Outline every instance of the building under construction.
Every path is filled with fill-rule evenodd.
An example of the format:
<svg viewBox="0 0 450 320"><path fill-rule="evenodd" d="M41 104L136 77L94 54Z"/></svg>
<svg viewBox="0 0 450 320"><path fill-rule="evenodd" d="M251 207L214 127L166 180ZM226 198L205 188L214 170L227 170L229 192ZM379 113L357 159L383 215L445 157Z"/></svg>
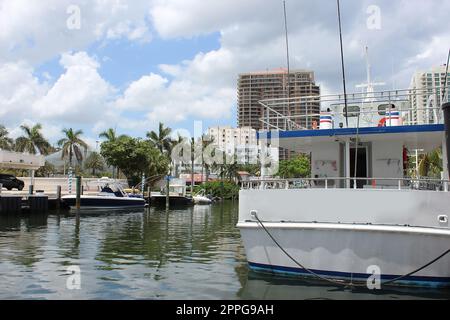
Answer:
<svg viewBox="0 0 450 320"><path fill-rule="evenodd" d="M256 72L240 74L238 82L238 127L251 127L257 130L265 129L261 120L266 117L267 111L259 102L266 99L285 99L288 97L320 96L320 88L315 83L314 72L306 70L295 70L290 72L288 78L288 72L286 68L262 72ZM271 111L287 117L300 126L308 129L312 128L314 121L318 121L319 117L306 117L306 115L320 114L320 107L319 103L310 102L306 103L297 99L289 103L271 107ZM270 122L276 121L271 118ZM273 123L274 129L277 124Z"/></svg>
<svg viewBox="0 0 450 320"><path fill-rule="evenodd" d="M308 99L308 102L298 99L299 97L320 96L320 87L315 84L314 72L306 70L296 70L289 72L289 78L287 69L279 69L269 71L240 74L238 82L238 127L250 127L256 130L264 130L271 129L288 130L287 124L293 124L300 128L311 129L319 122L320 104ZM296 155L289 150L279 148L279 160L286 160ZM283 99L279 105L271 105L270 108L263 106L260 102L266 99ZM286 103L288 97L295 98Z"/></svg>

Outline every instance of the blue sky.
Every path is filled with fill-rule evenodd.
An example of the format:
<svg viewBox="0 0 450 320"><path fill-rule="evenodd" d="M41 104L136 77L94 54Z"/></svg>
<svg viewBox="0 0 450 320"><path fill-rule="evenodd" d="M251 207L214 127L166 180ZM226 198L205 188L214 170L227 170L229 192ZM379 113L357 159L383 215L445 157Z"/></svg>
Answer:
<svg viewBox="0 0 450 320"><path fill-rule="evenodd" d="M286 66L282 0L149 0L44 0L37 2L26 0L0 0L0 20L3 24L0 33L0 123L6 126L14 138L20 135L19 125L42 123L46 137L53 142L59 139L63 128L83 129L87 141L94 147L99 133L112 126L120 132L143 137L148 130L156 129L160 121L175 129L191 131L196 120L202 121L204 129L213 125L236 125L236 81L239 73L277 68ZM450 2L443 0L395 0L342 0L344 39L348 84L351 89L365 79L364 47L369 46L374 80L386 82L388 88L407 88L414 72L441 65L445 62L450 41L448 16ZM313 69L323 94L342 91L335 1L287 0L287 4L292 69ZM79 22L79 28L70 27L74 20Z"/></svg>

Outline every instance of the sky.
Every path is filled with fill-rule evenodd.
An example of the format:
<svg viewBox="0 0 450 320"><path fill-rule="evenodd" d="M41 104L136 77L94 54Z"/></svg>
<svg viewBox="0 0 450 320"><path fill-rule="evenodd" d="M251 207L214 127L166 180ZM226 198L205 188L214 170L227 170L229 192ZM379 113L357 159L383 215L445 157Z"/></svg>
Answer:
<svg viewBox="0 0 450 320"><path fill-rule="evenodd" d="M100 132L113 127L118 133L141 137L151 130L156 130L160 121L176 130L193 131L195 121L202 121L204 131L208 126L223 125L236 126L237 80L239 73L286 67L286 54L282 0L0 0L0 123L6 126L12 137L21 136L20 125L42 123L44 135L54 144L60 139L62 128L83 129L85 140L94 148ZM366 77L364 47L368 45L374 80L386 82L385 90L407 88L414 72L445 64L450 42L450 0L341 0L343 38L348 86L352 92ZM322 94L342 92L342 87L336 0L286 0L290 48L291 69L309 69L315 71L316 82L321 86Z"/></svg>

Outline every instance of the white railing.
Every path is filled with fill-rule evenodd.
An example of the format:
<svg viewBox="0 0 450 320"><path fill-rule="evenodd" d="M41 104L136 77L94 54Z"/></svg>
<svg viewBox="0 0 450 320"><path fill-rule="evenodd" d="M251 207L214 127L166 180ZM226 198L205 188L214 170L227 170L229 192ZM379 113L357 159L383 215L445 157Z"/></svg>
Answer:
<svg viewBox="0 0 450 320"><path fill-rule="evenodd" d="M418 190L439 191L448 192L450 180L444 180L420 178L337 178L310 178L288 179L266 179L245 181L241 182L241 188L245 190L250 190L283 189L287 190L294 189L378 189L401 190Z"/></svg>
<svg viewBox="0 0 450 320"><path fill-rule="evenodd" d="M427 124L442 123L442 112L440 106L443 100L448 100L448 90L446 99L441 97L442 91L442 87L435 87L431 89L409 89L381 91L370 93L355 93L347 94L347 105L361 107L357 113L361 115L375 115L380 116L380 110L370 110L364 109L375 105L388 104L396 104L396 111L399 111L409 119L403 124L408 125L418 124L413 119L413 113L418 112L423 112ZM321 110L334 109L338 106L344 107L345 101L343 93L333 95L309 96L285 98L261 100L260 103L263 108L263 112L260 121L264 130L278 130L282 131L311 129L310 126L305 127L300 125L299 122L311 124L321 115L316 112L307 112L313 106L317 107ZM299 107L303 114L299 115L288 115L276 110L288 110L294 106ZM413 107L413 100L416 100L421 106L426 99L425 108ZM345 112L341 111L333 111L335 116L345 117ZM348 113L352 113L350 109Z"/></svg>

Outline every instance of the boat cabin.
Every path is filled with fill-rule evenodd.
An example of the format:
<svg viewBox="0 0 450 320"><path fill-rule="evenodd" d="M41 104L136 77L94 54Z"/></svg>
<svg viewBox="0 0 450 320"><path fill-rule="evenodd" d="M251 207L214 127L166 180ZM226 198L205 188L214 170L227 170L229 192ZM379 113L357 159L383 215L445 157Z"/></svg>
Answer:
<svg viewBox="0 0 450 320"><path fill-rule="evenodd" d="M370 189L374 188L408 188L447 189L448 175L444 124L442 111L429 103L426 107L427 120L419 123L412 115L414 111L409 100L409 91L404 91L374 93L370 96L358 94L350 95L345 104L341 95L317 97L293 98L290 103L306 104L312 101L321 103L320 126L313 126L313 130L296 126L299 119L295 117L282 118L277 114L271 115L272 107L284 102L279 100L266 100L262 104L266 109L265 113L266 117L261 120L266 129L257 134L261 143L293 152L297 154L301 153L310 155L311 163L311 187ZM438 179L438 184L425 181L429 177L419 177L418 162L419 155L430 153L438 148L442 148L443 171ZM284 124L284 127L273 126L279 123Z"/></svg>
<svg viewBox="0 0 450 320"><path fill-rule="evenodd" d="M176 196L185 197L186 195L186 181L182 179L171 179L169 185L169 195L172 196ZM166 185L165 185L161 188L161 192L162 196L167 194Z"/></svg>
<svg viewBox="0 0 450 320"><path fill-rule="evenodd" d="M297 152L311 155L311 177L314 181L314 186L332 188L398 188L400 183L401 187L409 188L410 186L407 181L410 162L409 157L414 155L431 152L441 146L445 151L444 130L444 125L440 124L424 125L360 128L317 130L307 130L279 132L277 138L279 147ZM442 175L448 177L447 172ZM448 162L444 158L444 163Z"/></svg>

